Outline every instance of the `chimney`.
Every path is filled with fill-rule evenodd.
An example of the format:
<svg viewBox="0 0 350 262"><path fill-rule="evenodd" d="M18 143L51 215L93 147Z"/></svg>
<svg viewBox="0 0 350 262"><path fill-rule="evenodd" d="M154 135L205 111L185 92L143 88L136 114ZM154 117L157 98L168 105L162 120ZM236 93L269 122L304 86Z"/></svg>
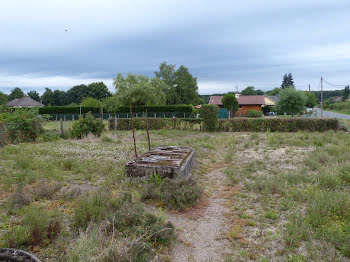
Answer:
<svg viewBox="0 0 350 262"><path fill-rule="evenodd" d="M236 99L238 99L240 95L238 91L236 91L235 95Z"/></svg>

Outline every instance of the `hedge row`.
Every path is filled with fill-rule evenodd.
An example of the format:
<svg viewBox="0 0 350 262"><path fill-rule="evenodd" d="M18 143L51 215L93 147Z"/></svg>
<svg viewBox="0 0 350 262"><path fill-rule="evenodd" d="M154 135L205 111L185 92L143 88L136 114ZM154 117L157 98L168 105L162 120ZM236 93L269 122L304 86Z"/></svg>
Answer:
<svg viewBox="0 0 350 262"><path fill-rule="evenodd" d="M237 118L233 119L219 120L218 131L245 132L264 132L268 131L275 132L286 132L309 131L323 132L329 130L340 130L341 128L337 119L321 119L299 118ZM149 128L154 130L165 129L197 130L202 130L202 119L180 119L176 118L172 119L149 118ZM131 119L119 118L117 120L117 130L130 130L131 126ZM146 129L146 118L134 118L134 125L135 129L142 130ZM109 126L110 130L115 130L115 119L109 119Z"/></svg>
<svg viewBox="0 0 350 262"><path fill-rule="evenodd" d="M149 129L153 130L168 129L194 130L201 130L201 119L180 119L176 118L170 119L150 118L148 119ZM109 130L115 130L115 125L117 125L117 130L131 130L131 119L123 118L118 118L116 119L109 119ZM146 118L134 118L134 128L138 130L145 130L147 126Z"/></svg>
<svg viewBox="0 0 350 262"><path fill-rule="evenodd" d="M261 118L257 119L239 118L234 119L224 120L219 120L219 130L221 131L244 132L248 131L253 132L263 132L267 131L276 132L274 131L283 132L311 131L321 132L329 130L340 130L339 121L336 119L321 119L299 118Z"/></svg>
<svg viewBox="0 0 350 262"><path fill-rule="evenodd" d="M171 112L192 113L193 107L189 105L167 105L165 106L136 106L132 107L133 113L145 112L147 108L147 110L151 113L167 112ZM80 114L80 106L47 106L39 109L39 114ZM100 113L100 107L81 107L81 113L86 113L90 112L95 113ZM114 112L109 112L109 113L130 113L130 107L120 107ZM108 112L105 108L103 112Z"/></svg>

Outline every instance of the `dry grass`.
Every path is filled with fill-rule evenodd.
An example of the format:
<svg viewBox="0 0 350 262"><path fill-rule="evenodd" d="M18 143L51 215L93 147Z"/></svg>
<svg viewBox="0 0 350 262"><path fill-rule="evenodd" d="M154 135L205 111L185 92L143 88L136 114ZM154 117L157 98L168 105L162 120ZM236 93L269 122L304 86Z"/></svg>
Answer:
<svg viewBox="0 0 350 262"><path fill-rule="evenodd" d="M350 143L349 134L328 132L322 133L211 133L171 130L151 131L152 146L167 145L189 146L197 151L197 165L192 174L204 191L201 200L189 211L179 214L172 211L160 212L152 206L146 207L163 218L179 219L177 229L186 234L186 227L181 228L181 221L191 223L195 229L197 225L210 226L210 215L214 215L213 205L223 205L220 226L222 233L214 241L218 246L217 255L229 261L348 261L350 256L346 248L350 241L346 236L349 210L339 207L348 204L350 180L349 154ZM123 251L131 248L128 241L135 244L132 249L139 250L143 247L119 234L104 240L104 217L97 223L89 222L85 234L74 229L74 218L77 198L94 193L99 189L108 189L112 199L117 198L120 192L129 191L135 202L139 202L144 182L124 177L124 165L133 158L132 134L128 132L105 133L101 138L91 137L81 140L60 140L52 142L7 146L0 154L0 238L4 239L8 231L13 228L17 229L16 241L21 241L25 232L17 227L22 225L25 210L39 207L47 210L60 220L60 231L54 239L41 242L40 246L24 245L20 247L35 253L44 261L84 261L95 252L110 252L112 258L120 256L105 240L111 241ZM169 247L153 243L144 249L152 248L162 260L174 258ZM145 131L137 131L136 136L139 154L147 151L147 140ZM201 246L185 238L180 238L174 245L181 245L186 252ZM219 172L221 181L209 176ZM195 241L205 241L205 235L194 232L204 239ZM150 253L139 253L147 258ZM198 249L193 257L201 254ZM325 220L316 220L321 215ZM226 245L221 251L220 244ZM323 211L322 206L329 207Z"/></svg>

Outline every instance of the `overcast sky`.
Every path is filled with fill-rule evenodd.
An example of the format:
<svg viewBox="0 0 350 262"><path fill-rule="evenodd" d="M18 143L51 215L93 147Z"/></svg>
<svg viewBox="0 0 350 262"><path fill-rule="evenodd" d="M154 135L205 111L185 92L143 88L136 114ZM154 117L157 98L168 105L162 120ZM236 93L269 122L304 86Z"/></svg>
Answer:
<svg viewBox="0 0 350 262"><path fill-rule="evenodd" d="M198 78L199 94L208 94L235 91L237 86L241 90L248 85L267 90L280 85L283 74L292 72L297 89L306 89L309 82L313 90L318 90L321 74L328 82L341 85L350 83L350 0L247 0L243 1L225 0L124 0L0 0L0 91L9 93L11 89L18 86L25 91L35 90L41 93L45 87L67 90L74 85L96 81L104 81L112 91L112 80L118 72L127 74L128 72L153 76L161 62L166 61L171 64L187 66L192 74ZM326 84L325 89L336 88Z"/></svg>

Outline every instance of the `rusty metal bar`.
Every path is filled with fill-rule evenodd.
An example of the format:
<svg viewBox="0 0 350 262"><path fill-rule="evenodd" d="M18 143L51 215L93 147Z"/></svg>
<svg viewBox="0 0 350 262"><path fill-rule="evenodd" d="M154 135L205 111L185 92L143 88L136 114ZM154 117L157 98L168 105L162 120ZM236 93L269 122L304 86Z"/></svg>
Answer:
<svg viewBox="0 0 350 262"><path fill-rule="evenodd" d="M133 134L134 148L135 153L135 157L138 158L136 144L135 133L133 119L132 106L130 106L131 121L131 125Z"/></svg>
<svg viewBox="0 0 350 262"><path fill-rule="evenodd" d="M149 150L151 150L151 145L149 131L149 125L148 116L148 112L146 108L146 128L147 132L148 146Z"/></svg>
<svg viewBox="0 0 350 262"><path fill-rule="evenodd" d="M5 125L2 123L0 123L0 148L4 148L5 146Z"/></svg>

